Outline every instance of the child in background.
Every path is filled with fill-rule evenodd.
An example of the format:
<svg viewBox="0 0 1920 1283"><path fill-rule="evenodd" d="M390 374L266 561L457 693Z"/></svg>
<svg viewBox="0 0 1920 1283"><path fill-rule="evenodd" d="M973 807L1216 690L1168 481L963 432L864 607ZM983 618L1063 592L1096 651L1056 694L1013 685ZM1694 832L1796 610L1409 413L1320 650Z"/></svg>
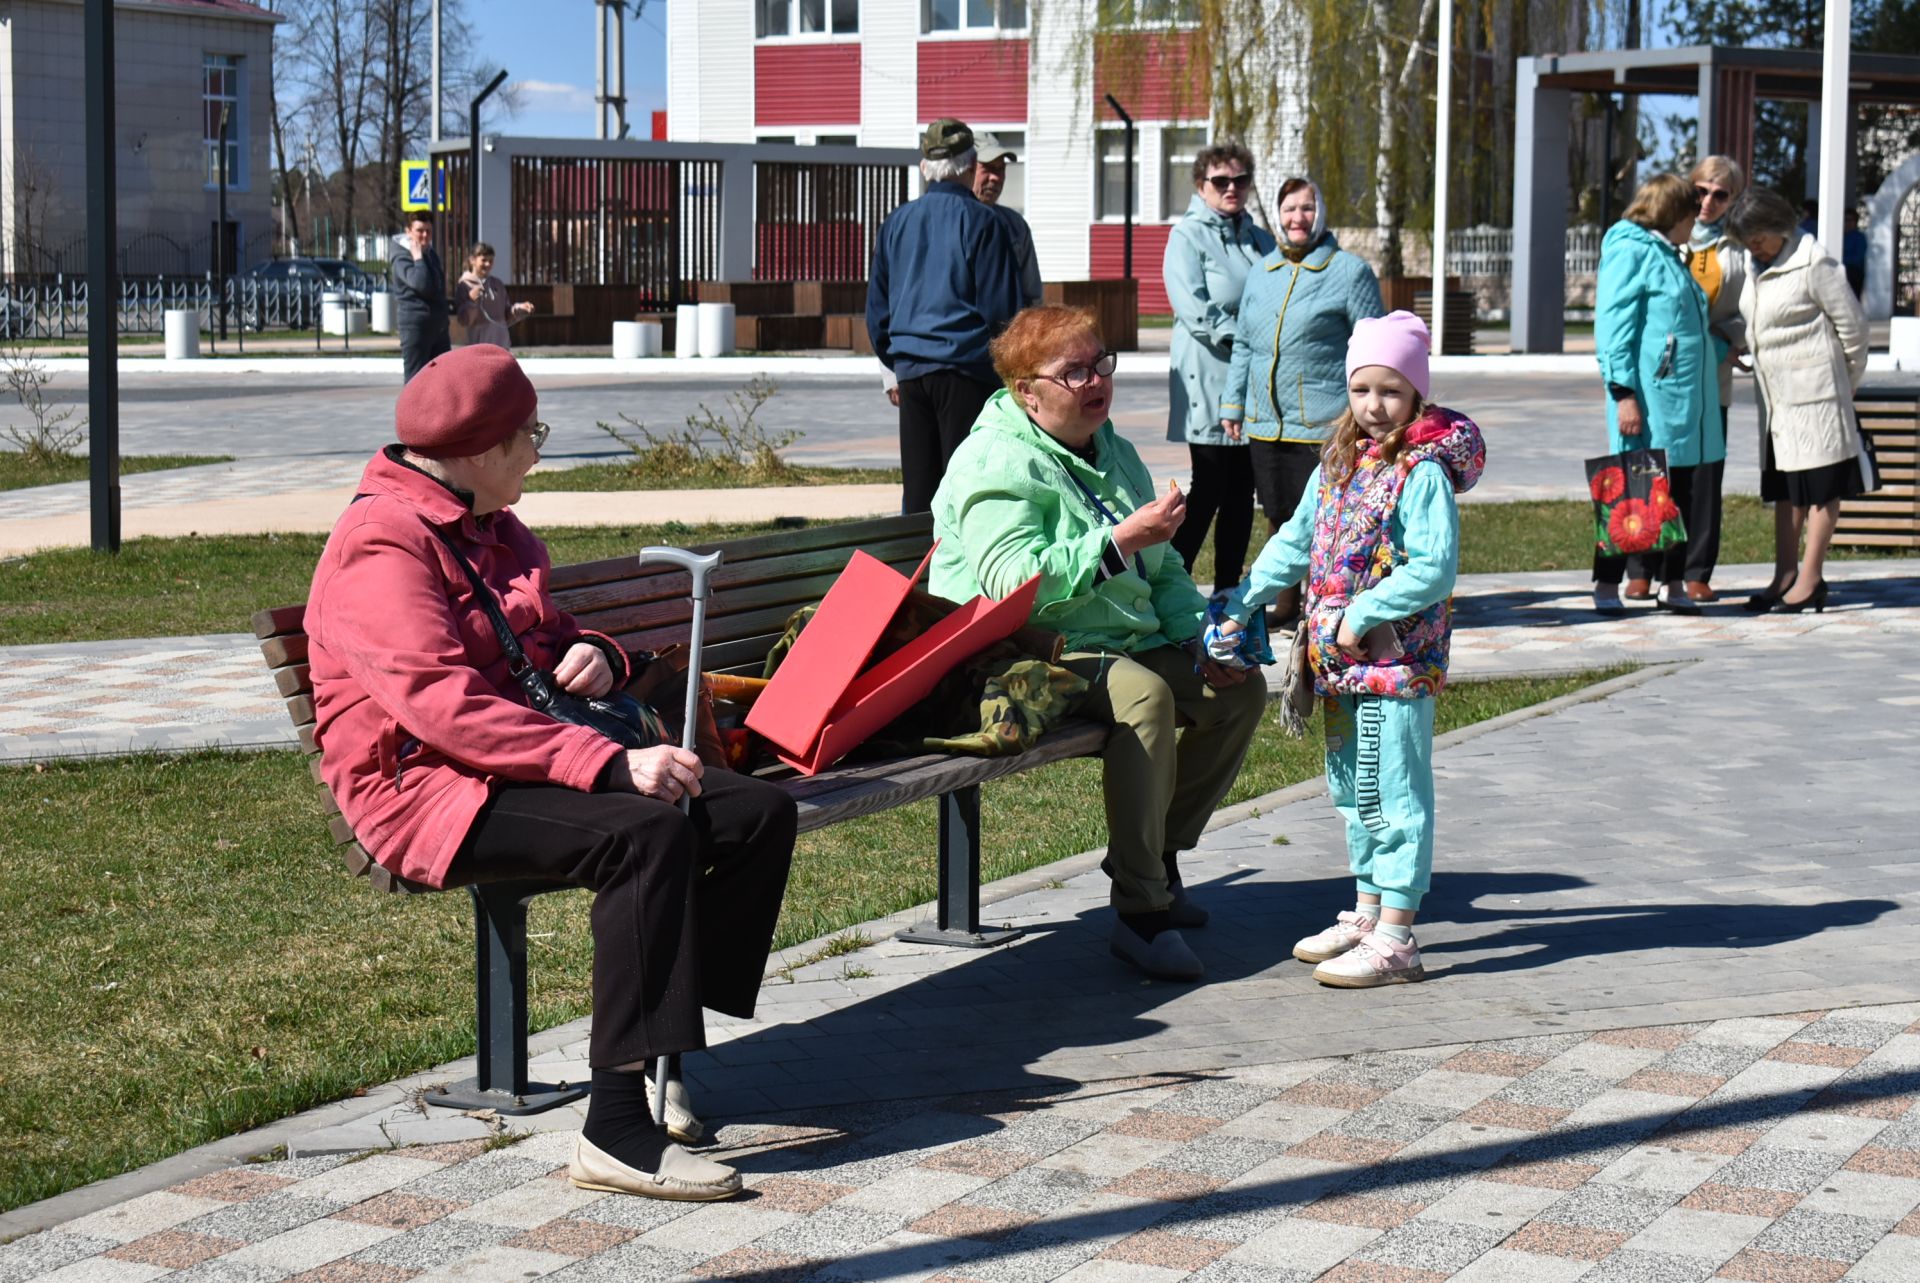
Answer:
<svg viewBox="0 0 1920 1283"><path fill-rule="evenodd" d="M1313 978L1329 986L1360 988L1425 978L1411 927L1430 881L1434 817L1431 753L1435 699L1444 683L1450 643L1450 599L1458 564L1459 528L1455 494L1472 488L1484 469L1485 449L1479 429L1463 415L1427 403L1429 332L1418 318L1403 311L1357 322L1346 355L1349 409L1338 421L1305 492L1312 497L1265 546L1222 627L1222 648L1238 644L1232 632L1286 589L1306 577L1307 652L1326 715L1326 770L1330 795L1346 826L1357 903L1330 927L1295 944L1294 956L1317 965Z"/></svg>

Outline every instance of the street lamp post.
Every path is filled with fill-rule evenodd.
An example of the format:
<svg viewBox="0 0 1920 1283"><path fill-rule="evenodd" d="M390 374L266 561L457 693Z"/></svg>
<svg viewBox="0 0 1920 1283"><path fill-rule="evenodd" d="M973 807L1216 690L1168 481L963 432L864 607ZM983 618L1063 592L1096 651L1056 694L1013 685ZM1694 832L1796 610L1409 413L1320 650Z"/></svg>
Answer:
<svg viewBox="0 0 1920 1283"><path fill-rule="evenodd" d="M480 174L482 153L480 126L480 110L482 105L500 86L507 79L508 71L504 67L470 103L469 116L469 164L470 196L469 207L470 231L469 242L477 242L482 238L480 214L481 182Z"/></svg>
<svg viewBox="0 0 1920 1283"><path fill-rule="evenodd" d="M117 365L118 281L114 263L117 234L117 183L115 146L114 43L114 0L87 0L84 12L85 116L87 199L89 461L92 548L96 552L118 553L121 541L121 510Z"/></svg>
<svg viewBox="0 0 1920 1283"><path fill-rule="evenodd" d="M1435 355L1443 354L1446 310L1446 257L1448 226L1450 147L1449 111L1452 98L1452 66L1453 0L1441 0L1437 47L1438 66L1435 133L1434 231L1431 258L1430 319L1431 353Z"/></svg>

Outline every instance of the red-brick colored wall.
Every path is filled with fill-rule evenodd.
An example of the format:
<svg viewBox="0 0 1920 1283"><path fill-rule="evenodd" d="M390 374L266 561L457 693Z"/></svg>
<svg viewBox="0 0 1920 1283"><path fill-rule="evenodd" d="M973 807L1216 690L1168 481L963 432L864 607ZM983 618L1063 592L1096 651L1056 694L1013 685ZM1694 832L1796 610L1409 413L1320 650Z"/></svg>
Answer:
<svg viewBox="0 0 1920 1283"><path fill-rule="evenodd" d="M767 128L787 126L857 126L860 120L861 96L860 43L810 43L762 44L755 46L754 86L756 127Z"/></svg>

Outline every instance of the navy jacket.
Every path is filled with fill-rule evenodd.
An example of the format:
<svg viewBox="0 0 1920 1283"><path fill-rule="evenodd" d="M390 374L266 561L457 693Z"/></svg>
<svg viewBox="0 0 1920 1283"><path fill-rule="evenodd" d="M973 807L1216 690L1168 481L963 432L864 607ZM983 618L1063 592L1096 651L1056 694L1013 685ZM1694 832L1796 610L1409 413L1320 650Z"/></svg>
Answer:
<svg viewBox="0 0 1920 1283"><path fill-rule="evenodd" d="M896 209L881 227L871 267L866 318L874 352L902 381L944 369L959 372L987 383L997 383L987 345L1021 308L1020 270L1011 236L1004 221L959 181L930 183L921 197Z"/></svg>

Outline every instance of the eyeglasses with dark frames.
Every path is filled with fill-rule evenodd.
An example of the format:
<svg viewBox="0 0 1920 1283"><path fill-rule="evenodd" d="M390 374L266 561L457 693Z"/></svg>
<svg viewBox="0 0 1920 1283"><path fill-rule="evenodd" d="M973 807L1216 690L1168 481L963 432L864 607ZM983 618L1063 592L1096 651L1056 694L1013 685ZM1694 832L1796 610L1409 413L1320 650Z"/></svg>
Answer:
<svg viewBox="0 0 1920 1283"><path fill-rule="evenodd" d="M544 422L536 421L530 431L530 437L533 448L537 452L543 448L551 434L551 426Z"/></svg>
<svg viewBox="0 0 1920 1283"><path fill-rule="evenodd" d="M1232 175L1218 174L1208 176L1205 180L1216 192L1225 193L1230 187L1241 190L1248 188L1253 180L1251 174L1241 173Z"/></svg>
<svg viewBox="0 0 1920 1283"><path fill-rule="evenodd" d="M1091 365L1074 367L1058 374L1035 374L1036 378L1057 383L1071 392L1082 390L1091 384L1096 377L1111 377L1116 369L1117 355L1111 351L1103 351Z"/></svg>

